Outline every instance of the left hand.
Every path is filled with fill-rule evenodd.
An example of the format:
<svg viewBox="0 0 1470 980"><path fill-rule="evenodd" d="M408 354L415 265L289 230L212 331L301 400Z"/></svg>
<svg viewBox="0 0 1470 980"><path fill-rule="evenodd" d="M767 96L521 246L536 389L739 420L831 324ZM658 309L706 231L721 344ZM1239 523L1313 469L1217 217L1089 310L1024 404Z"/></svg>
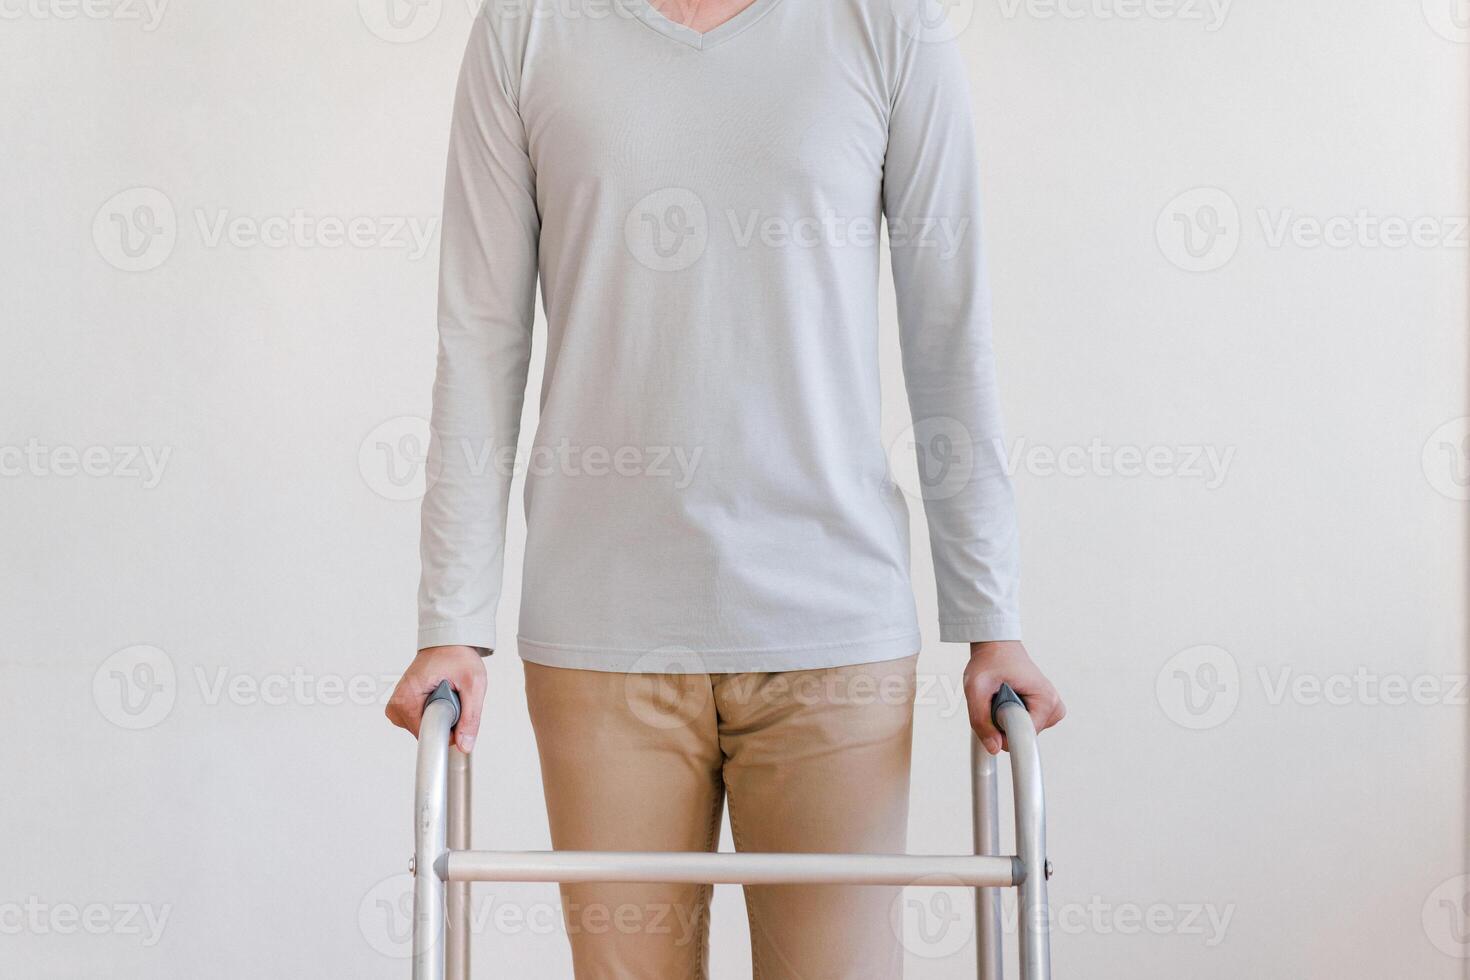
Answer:
<svg viewBox="0 0 1470 980"><path fill-rule="evenodd" d="M1020 641L993 641L971 643L971 657L964 673L964 685L972 727L989 753L993 755L1008 747L1004 735L992 722L991 712L992 699L1002 683L1008 683L1023 700L1038 733L1053 726L1065 717L1066 709L1056 689L1031 659Z"/></svg>

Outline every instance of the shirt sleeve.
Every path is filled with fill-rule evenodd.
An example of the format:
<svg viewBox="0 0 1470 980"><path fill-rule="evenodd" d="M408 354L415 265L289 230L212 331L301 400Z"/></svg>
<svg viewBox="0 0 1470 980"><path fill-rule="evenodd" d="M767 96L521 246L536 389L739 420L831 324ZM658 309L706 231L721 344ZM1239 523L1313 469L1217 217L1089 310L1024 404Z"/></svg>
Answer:
<svg viewBox="0 0 1470 980"><path fill-rule="evenodd" d="M422 505L418 648L455 644L494 649L495 622L502 581L507 505L531 351L540 223L535 194L535 177L516 100L518 72L510 68L487 16L476 17L460 72L453 114L444 200L438 308L438 351L425 496Z"/></svg>
<svg viewBox="0 0 1470 980"><path fill-rule="evenodd" d="M964 64L955 42L920 39L909 42L895 74L883 184L883 205L889 231L904 371L937 586L941 640L954 643L1021 638L1018 602L1018 534L1012 487L1006 467L992 344L989 294L981 243L978 159Z"/></svg>

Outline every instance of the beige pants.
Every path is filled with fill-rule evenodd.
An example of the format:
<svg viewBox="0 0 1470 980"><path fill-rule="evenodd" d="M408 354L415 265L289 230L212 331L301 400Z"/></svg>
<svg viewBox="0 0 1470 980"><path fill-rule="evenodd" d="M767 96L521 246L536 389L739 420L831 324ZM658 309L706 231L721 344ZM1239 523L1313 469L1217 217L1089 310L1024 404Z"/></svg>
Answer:
<svg viewBox="0 0 1470 980"><path fill-rule="evenodd" d="M905 852L916 656L882 663L784 673L664 675L608 673L524 664L529 708L539 750L553 845L557 850L716 850L722 801L727 794L735 848L757 852ZM890 919L899 890L884 886L747 886L754 980L892 980L902 975L901 947ZM577 884L561 888L577 980L701 980L708 975L709 885Z"/></svg>

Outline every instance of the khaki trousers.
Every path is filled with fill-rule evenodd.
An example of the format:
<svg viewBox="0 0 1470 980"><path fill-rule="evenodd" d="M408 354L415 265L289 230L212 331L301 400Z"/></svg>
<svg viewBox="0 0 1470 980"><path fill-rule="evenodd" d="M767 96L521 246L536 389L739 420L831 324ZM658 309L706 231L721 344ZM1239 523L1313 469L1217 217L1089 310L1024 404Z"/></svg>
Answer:
<svg viewBox="0 0 1470 980"><path fill-rule="evenodd" d="M627 674L525 665L528 705L538 745L553 845L557 850L708 851L717 849L722 801L728 796L735 848L758 852L904 853L906 840L916 656L888 662L804 671L738 674ZM889 886L747 886L754 980L892 980L902 976L902 949L891 919L900 891ZM573 884L561 889L577 980L703 980L708 974L709 885Z"/></svg>

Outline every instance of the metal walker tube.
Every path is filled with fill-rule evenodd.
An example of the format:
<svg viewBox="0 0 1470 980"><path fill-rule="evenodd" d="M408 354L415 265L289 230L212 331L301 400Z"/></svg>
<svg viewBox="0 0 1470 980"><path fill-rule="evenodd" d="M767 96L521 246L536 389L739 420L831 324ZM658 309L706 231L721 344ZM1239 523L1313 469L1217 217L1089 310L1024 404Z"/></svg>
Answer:
<svg viewBox="0 0 1470 980"><path fill-rule="evenodd" d="M429 696L420 726L415 796L413 980L469 980L471 881L638 882L937 885L959 883L976 888L977 974L980 980L1003 980L1000 887L1018 887L1018 932L1022 980L1050 980L1047 889L1050 867L1046 858L1044 801L1037 734L1020 698L1005 684L993 700L992 717L1008 738L1015 803L1017 855L999 855L998 763L973 740L971 761L974 856L814 854L569 852L496 852L471 850L471 759L451 747L452 730L459 717L459 700L446 681Z"/></svg>
<svg viewBox="0 0 1470 980"><path fill-rule="evenodd" d="M998 759L985 751L977 735L971 737L971 747L973 831L973 848L977 855L999 854L999 827L1000 823L997 788ZM977 956L977 973L979 980L1003 980L1001 897L999 889L982 887L976 889L975 907Z"/></svg>
<svg viewBox="0 0 1470 980"><path fill-rule="evenodd" d="M469 851L471 844L471 757L451 747L448 764L447 809L447 841L449 852L446 859L457 852ZM447 942L445 953L447 980L468 980L470 947L470 885L468 881L450 880L447 885Z"/></svg>
<svg viewBox="0 0 1470 980"><path fill-rule="evenodd" d="M1021 980L1046 980L1050 979L1048 881L1051 874L1051 865L1046 855L1044 792L1037 733L1022 701L1007 685L1003 685L994 702L992 711L996 724L1005 732L1011 764L1015 814L1015 828L1019 863L1024 870L1024 876L1018 883L1018 938Z"/></svg>
<svg viewBox="0 0 1470 980"><path fill-rule="evenodd" d="M459 701L447 683L443 682L429 698L421 720L418 744L415 795L414 909L412 947L414 980L445 980L445 960L446 885L443 866L448 852L448 771L450 734L459 717Z"/></svg>

